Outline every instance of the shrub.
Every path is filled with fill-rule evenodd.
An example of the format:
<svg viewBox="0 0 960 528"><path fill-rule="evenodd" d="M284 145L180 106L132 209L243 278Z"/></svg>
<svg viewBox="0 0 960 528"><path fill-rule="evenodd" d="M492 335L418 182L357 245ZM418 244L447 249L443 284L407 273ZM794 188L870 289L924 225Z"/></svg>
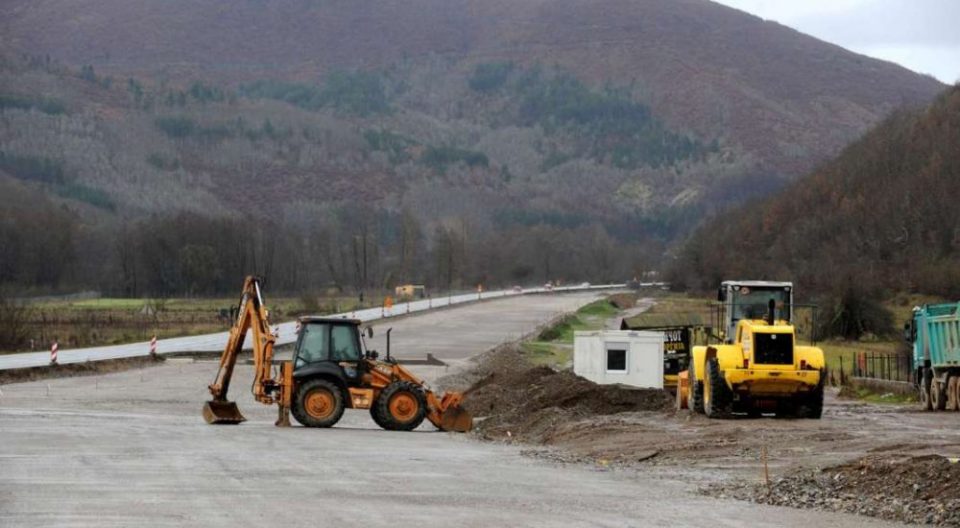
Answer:
<svg viewBox="0 0 960 528"><path fill-rule="evenodd" d="M0 169L8 172L18 179L51 184L59 184L66 181L62 164L59 160L43 157L15 155L0 151Z"/></svg>
<svg viewBox="0 0 960 528"><path fill-rule="evenodd" d="M361 116L386 113L390 111L390 107L383 82L380 75L373 72L333 72L326 81L322 93L323 102L350 114Z"/></svg>
<svg viewBox="0 0 960 528"><path fill-rule="evenodd" d="M318 110L324 107L332 107L349 114L361 116L386 113L391 110L382 77L374 72L355 72L335 71L330 74L322 87L314 85L271 80L263 80L241 87L238 93L247 97L279 100L309 110Z"/></svg>
<svg viewBox="0 0 960 528"><path fill-rule="evenodd" d="M169 117L160 117L155 120L155 125L170 138L175 139L183 139L193 137L203 140L212 141L219 141L233 136L232 131L227 127L223 125L203 126L198 125L193 119L183 116Z"/></svg>
<svg viewBox="0 0 960 528"><path fill-rule="evenodd" d="M29 110L34 109L50 115L56 115L63 114L67 111L65 105L60 100L45 98L34 98L11 95L0 95L0 109L8 109L6 108Z"/></svg>
<svg viewBox="0 0 960 528"><path fill-rule="evenodd" d="M8 298L0 291L0 350L16 350L26 343L29 331L28 322L30 311L27 307L20 303Z"/></svg>
<svg viewBox="0 0 960 528"><path fill-rule="evenodd" d="M180 116L178 117L160 117L155 120L155 125L170 138L179 139L188 137L192 135L197 127L195 122L191 118Z"/></svg>
<svg viewBox="0 0 960 528"><path fill-rule="evenodd" d="M319 86L300 83L294 83L270 80L263 80L240 87L240 94L250 98L258 99L258 98L278 100L309 110L319 110L324 104L322 92Z"/></svg>
<svg viewBox="0 0 960 528"><path fill-rule="evenodd" d="M60 196L66 198L75 200L86 203L98 208L110 211L116 210L116 205L113 199L105 191L87 186L79 183L73 182L56 187L56 193Z"/></svg>
<svg viewBox="0 0 960 528"><path fill-rule="evenodd" d="M401 135L386 131L381 131L369 129L363 132L363 136L370 148L375 151L388 152L391 163L396 164L401 163L410 159L410 155L407 150L410 146L417 144L414 140Z"/></svg>
<svg viewBox="0 0 960 528"><path fill-rule="evenodd" d="M494 63L488 63L478 64L475 68L474 72L468 80L468 84L472 90L485 93L492 92L502 87L506 82L514 67L513 62L498 62Z"/></svg>
<svg viewBox="0 0 960 528"><path fill-rule="evenodd" d="M489 160L485 153L447 146L436 147L431 145L426 150L420 160L420 162L428 166L441 173L445 172L448 166L461 162L471 167L489 167Z"/></svg>
<svg viewBox="0 0 960 528"><path fill-rule="evenodd" d="M174 171L180 169L180 163L178 159L174 158L169 158L157 152L147 155L146 162L155 168L166 171Z"/></svg>

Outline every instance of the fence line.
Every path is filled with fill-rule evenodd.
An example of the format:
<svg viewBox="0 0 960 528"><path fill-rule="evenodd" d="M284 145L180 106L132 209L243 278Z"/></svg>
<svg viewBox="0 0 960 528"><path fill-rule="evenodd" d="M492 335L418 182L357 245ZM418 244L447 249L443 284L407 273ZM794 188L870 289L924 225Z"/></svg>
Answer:
<svg viewBox="0 0 960 528"><path fill-rule="evenodd" d="M912 357L906 354L872 352L862 351L856 352L851 361L847 362L841 357L841 370L840 375L842 381L847 376L884 380L916 383Z"/></svg>

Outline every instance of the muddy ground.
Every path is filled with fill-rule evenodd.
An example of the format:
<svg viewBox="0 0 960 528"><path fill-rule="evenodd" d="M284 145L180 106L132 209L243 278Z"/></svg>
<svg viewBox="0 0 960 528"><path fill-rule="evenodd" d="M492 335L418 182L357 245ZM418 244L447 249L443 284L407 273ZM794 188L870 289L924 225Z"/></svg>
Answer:
<svg viewBox="0 0 960 528"><path fill-rule="evenodd" d="M716 420L672 409L672 397L661 391L639 391L613 387L600 387L568 373L530 365L519 348L506 346L477 358L474 369L442 380L442 385L468 391L466 404L477 418L475 435L487 440L531 445L528 454L561 462L584 463L643 470L669 470L700 487L702 493L771 504L839 510L905 522L959 525L960 517L954 513L960 504L960 465L949 460L960 455L960 413L925 413L910 405L879 405L838 398L835 391L828 393L822 420L772 418ZM882 475L889 475L896 485L886 482Z"/></svg>

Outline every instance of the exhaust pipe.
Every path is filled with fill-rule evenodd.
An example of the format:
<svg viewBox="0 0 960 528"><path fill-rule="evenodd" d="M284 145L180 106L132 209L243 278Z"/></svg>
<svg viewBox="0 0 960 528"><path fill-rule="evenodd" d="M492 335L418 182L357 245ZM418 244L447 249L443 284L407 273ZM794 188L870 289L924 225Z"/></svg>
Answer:
<svg viewBox="0 0 960 528"><path fill-rule="evenodd" d="M775 321L775 314L776 304L774 299L770 299L768 303L768 317L767 321L770 326L774 325Z"/></svg>

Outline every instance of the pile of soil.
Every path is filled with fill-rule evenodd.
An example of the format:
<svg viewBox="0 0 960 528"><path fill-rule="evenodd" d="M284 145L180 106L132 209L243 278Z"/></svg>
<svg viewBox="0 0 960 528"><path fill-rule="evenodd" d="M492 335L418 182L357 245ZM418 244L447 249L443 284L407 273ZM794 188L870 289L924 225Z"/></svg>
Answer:
<svg viewBox="0 0 960 528"><path fill-rule="evenodd" d="M474 371L468 375L474 379L467 390L464 405L476 418L475 429L480 436L489 439L509 438L529 443L550 444L554 434L562 427L585 418L629 412L667 410L672 408L672 399L666 391L638 389L612 385L598 385L568 371L556 371L549 367L532 365L517 347L503 347L483 357Z"/></svg>
<svg viewBox="0 0 960 528"><path fill-rule="evenodd" d="M758 503L799 508L812 508L852 513L909 523L945 526L960 526L960 464L936 455L914 457L870 456L858 461L817 471L806 471L773 481L769 487L762 485L733 485L717 490L704 490L708 495L733 497Z"/></svg>

